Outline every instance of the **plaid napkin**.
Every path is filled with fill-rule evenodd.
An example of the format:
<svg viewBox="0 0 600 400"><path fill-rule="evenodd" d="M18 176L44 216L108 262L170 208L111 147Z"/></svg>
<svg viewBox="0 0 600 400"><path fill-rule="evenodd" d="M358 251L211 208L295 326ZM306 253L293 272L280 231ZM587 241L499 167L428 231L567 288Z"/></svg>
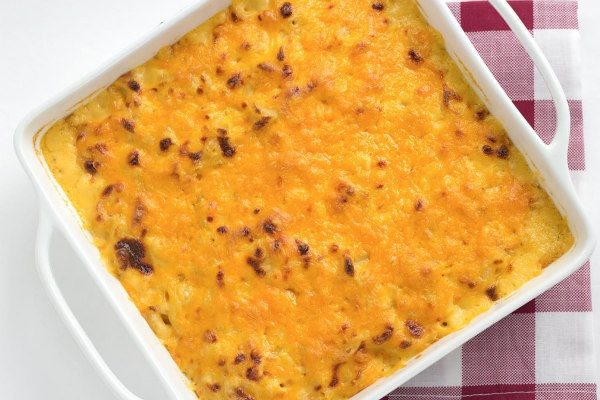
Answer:
<svg viewBox="0 0 600 400"><path fill-rule="evenodd" d="M593 324L589 263L586 263L580 270L558 285L470 341L386 397L390 400L410 399L425 400L454 399L501 400L596 400ZM544 141L549 142L552 138L555 125L554 107L549 93L532 62L502 19L486 1L449 2L450 8L493 73L520 111ZM510 3L529 29L551 63L565 90L571 110L572 124L569 151L569 165L576 188L585 169L581 95L579 37L576 0L519 0Z"/></svg>

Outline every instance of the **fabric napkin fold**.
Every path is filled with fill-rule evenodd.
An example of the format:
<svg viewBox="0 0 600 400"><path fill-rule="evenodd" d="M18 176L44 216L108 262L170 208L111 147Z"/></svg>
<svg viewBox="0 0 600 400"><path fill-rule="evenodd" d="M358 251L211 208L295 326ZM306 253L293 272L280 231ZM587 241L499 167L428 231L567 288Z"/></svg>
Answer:
<svg viewBox="0 0 600 400"><path fill-rule="evenodd" d="M424 400L457 399L498 400L596 400L595 365L593 342L593 322L590 277L590 266L587 262L575 274L482 333L386 397L391 400L410 399ZM545 142L549 142L554 134L555 120L554 107L550 95L532 61L509 28L487 1L464 1L447 3L451 10L486 63L521 113ZM518 0L509 2L532 34L551 63L565 90L571 111L571 134L568 156L569 166L574 184L578 189L585 173L584 144L580 75L581 60L576 0Z"/></svg>

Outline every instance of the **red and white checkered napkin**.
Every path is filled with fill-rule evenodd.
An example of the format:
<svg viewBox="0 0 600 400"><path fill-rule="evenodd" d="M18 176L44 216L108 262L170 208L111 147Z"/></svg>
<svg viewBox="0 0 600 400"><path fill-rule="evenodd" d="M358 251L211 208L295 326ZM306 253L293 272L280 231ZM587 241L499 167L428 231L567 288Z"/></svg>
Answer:
<svg viewBox="0 0 600 400"><path fill-rule="evenodd" d="M502 400L596 400L596 392L589 262L572 276L467 343L386 397L390 400L412 399L423 400L455 399ZM554 108L550 95L532 62L502 19L485 0L448 3L450 8L489 67L518 108L540 136L548 143L552 138L555 122ZM569 165L576 188L585 171L580 74L579 37L576 0L519 0L510 3L529 29L551 63L565 90L570 105L572 125L569 153Z"/></svg>

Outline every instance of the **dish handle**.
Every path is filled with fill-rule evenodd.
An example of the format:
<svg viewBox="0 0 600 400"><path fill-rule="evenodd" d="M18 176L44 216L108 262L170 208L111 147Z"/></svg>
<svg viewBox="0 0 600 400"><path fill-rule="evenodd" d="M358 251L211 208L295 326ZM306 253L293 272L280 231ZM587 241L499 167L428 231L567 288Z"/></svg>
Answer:
<svg viewBox="0 0 600 400"><path fill-rule="evenodd" d="M488 0L505 21L516 36L534 63L548 88L555 106L556 114L556 127L555 134L552 141L547 147L550 155L554 160L558 162L561 172L566 171L568 176L568 165L567 161L570 130L570 113L568 103L565 94L559 81L550 64L526 27L513 9L506 0Z"/></svg>
<svg viewBox="0 0 600 400"><path fill-rule="evenodd" d="M50 264L49 257L50 242L55 228L52 216L45 206L40 207L39 223L36 238L35 257L37 269L42 282L46 289L53 304L79 346L80 346L84 353L119 399L126 400L143 400L130 391L118 378L106 363L80 324L67 303L56 281Z"/></svg>

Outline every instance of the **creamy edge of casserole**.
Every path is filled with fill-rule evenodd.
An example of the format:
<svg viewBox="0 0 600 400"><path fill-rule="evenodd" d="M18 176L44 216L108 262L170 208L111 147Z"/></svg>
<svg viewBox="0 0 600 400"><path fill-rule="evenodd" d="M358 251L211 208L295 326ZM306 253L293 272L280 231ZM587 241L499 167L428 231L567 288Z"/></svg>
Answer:
<svg viewBox="0 0 600 400"><path fill-rule="evenodd" d="M42 155L96 243L110 272L115 275L186 376L200 399L345 399L397 369L437 340L454 331L535 276L572 246L573 238L566 223L502 127L473 92L447 54L439 34L426 24L413 0L354 1L346 0L239 0L124 76L50 129L41 140Z"/></svg>

